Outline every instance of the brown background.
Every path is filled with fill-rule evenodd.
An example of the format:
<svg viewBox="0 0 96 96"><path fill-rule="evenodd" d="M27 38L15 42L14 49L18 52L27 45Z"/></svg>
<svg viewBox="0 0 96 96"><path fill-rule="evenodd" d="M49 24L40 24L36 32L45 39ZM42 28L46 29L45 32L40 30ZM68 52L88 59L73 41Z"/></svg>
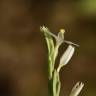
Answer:
<svg viewBox="0 0 96 96"><path fill-rule="evenodd" d="M81 96L96 96L96 1L94 0L0 0L0 96L48 96L47 79L47 49L43 34L40 32L39 27L42 25L46 25L53 33L57 34L60 28L65 28L66 32L65 36L66 40L69 40L76 43L80 45L80 47L75 49L77 50L76 51L72 59L66 67L62 69L61 73L60 73L62 85L61 94L60 96L68 96L74 84L78 81L83 81L85 84L84 88L80 95ZM62 50L61 54L64 51Z"/></svg>

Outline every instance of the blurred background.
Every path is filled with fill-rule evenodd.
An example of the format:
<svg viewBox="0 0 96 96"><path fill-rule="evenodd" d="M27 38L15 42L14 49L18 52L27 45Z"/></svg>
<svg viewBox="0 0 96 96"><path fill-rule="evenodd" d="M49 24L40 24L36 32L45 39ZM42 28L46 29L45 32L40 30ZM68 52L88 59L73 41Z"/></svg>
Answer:
<svg viewBox="0 0 96 96"><path fill-rule="evenodd" d="M84 88L80 94L80 96L96 96L96 0L39 0L0 0L0 96L48 96L48 90L47 81L48 83L47 74L47 49L43 34L39 31L40 26L44 25L48 27L54 34L58 33L60 28L64 28L66 30L65 39L76 43L80 45L80 47L75 49L77 50L68 65L63 68L60 74L61 78L62 86L60 96L68 96L73 86L77 81L81 81L85 83L85 84ZM65 50L61 50L63 51L59 53L61 53Z"/></svg>

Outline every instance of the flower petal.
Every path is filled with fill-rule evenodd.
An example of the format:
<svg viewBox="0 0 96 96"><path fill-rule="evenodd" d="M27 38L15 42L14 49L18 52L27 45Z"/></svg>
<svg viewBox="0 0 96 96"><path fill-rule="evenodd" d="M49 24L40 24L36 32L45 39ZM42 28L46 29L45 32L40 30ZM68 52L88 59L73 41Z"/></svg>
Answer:
<svg viewBox="0 0 96 96"><path fill-rule="evenodd" d="M73 54L75 50L74 46L70 45L69 45L66 51L65 51L60 59L59 67L58 67L57 71L59 72L61 68L62 67L66 65L69 61L73 55Z"/></svg>
<svg viewBox="0 0 96 96"><path fill-rule="evenodd" d="M75 86L73 88L71 92L70 96L78 96L82 89L84 85L81 81L81 83L79 82L77 82Z"/></svg>

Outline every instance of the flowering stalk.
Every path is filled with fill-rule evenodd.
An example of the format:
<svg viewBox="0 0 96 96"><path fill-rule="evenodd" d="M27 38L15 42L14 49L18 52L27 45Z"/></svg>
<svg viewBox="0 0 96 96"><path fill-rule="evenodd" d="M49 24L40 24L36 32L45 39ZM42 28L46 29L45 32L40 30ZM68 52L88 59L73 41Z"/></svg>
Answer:
<svg viewBox="0 0 96 96"><path fill-rule="evenodd" d="M61 68L67 64L68 64L68 63L73 55L75 50L74 44L76 46L80 46L69 41L64 40L64 36L65 30L63 29L61 29L57 36L50 32L50 31L47 27L43 26L41 27L40 28L41 32L43 32L45 36L46 41L48 49L48 78L49 84L48 82L49 90L49 95L52 96L60 96L60 92L61 84L59 75ZM60 60L59 64L57 68L55 68L55 62L58 55L58 51L61 44L64 44L62 43L67 43L69 46L68 47L61 57ZM71 93L70 96L78 96L78 95L83 87L83 83L80 84L80 86L78 82L74 88L73 88ZM55 43L53 39L53 37L55 39Z"/></svg>

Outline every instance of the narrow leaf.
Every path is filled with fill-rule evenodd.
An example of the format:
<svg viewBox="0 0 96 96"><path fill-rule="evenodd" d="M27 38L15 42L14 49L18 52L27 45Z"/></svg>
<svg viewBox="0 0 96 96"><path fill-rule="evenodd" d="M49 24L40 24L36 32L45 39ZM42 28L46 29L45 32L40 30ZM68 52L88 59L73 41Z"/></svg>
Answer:
<svg viewBox="0 0 96 96"><path fill-rule="evenodd" d="M53 61L54 47L54 43L53 38L50 33L49 29L47 27L43 26L44 27L40 27L41 32L43 32L45 36L46 41L48 49L48 67L49 79L53 78L52 77L52 75L54 67L53 68L54 65L53 64L54 62Z"/></svg>

